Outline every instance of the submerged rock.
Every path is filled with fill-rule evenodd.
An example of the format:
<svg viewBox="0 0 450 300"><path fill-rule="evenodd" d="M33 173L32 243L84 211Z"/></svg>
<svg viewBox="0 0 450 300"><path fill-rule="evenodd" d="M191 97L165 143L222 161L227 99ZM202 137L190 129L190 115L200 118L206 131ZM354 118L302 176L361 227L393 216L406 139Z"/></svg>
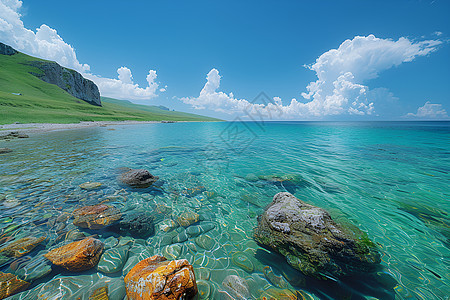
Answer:
<svg viewBox="0 0 450 300"><path fill-rule="evenodd" d="M48 259L54 264L62 267L70 271L77 272L87 270L97 265L103 250L103 244L101 241L91 237L89 237L79 241L70 243L70 244L57 248L44 255Z"/></svg>
<svg viewBox="0 0 450 300"><path fill-rule="evenodd" d="M9 153L13 151L12 149L6 148L0 148L0 154Z"/></svg>
<svg viewBox="0 0 450 300"><path fill-rule="evenodd" d="M131 300L146 299L163 300L190 299L194 297L198 291L193 268L186 259L170 261L160 255L156 255L138 263L126 276L124 280L126 285L127 296Z"/></svg>
<svg viewBox="0 0 450 300"><path fill-rule="evenodd" d="M223 289L233 298L229 298L227 299L231 299L244 300L251 299L251 295L250 293L248 284L245 279L242 278L236 275L229 275L223 280L222 285Z"/></svg>
<svg viewBox="0 0 450 300"><path fill-rule="evenodd" d="M97 269L99 271L106 274L113 273L120 271L123 267L128 258L129 246L125 245L120 247L110 249L105 251L102 255L98 264Z"/></svg>
<svg viewBox="0 0 450 300"><path fill-rule="evenodd" d="M354 232L335 223L326 211L318 207L306 203L298 199L289 193L278 193L262 215L258 216L258 224L254 232L254 238L260 244L285 256L289 264L307 275L321 278L323 274L330 274L336 276L342 276L362 272L372 271L380 261L380 256L375 245L361 232Z"/></svg>
<svg viewBox="0 0 450 300"><path fill-rule="evenodd" d="M153 217L150 213L144 212L133 212L128 214L124 214L122 218L116 226L121 233L128 233L132 236L138 238L147 238L152 235L153 235L155 231L154 226Z"/></svg>
<svg viewBox="0 0 450 300"><path fill-rule="evenodd" d="M17 269L15 270L15 274L22 279L31 282L43 277L50 273L52 269L51 266L51 262L43 256L42 252L41 252L33 258L19 265Z"/></svg>
<svg viewBox="0 0 450 300"><path fill-rule="evenodd" d="M112 206L103 204L87 206L74 210L73 215L74 217L73 224L79 227L83 228L96 229L100 229L113 223L121 218L120 211L116 208Z"/></svg>
<svg viewBox="0 0 450 300"><path fill-rule="evenodd" d="M90 190L96 189L101 187L103 185L99 182L87 182L85 183L79 185L79 186L81 189Z"/></svg>
<svg viewBox="0 0 450 300"><path fill-rule="evenodd" d="M186 211L179 216L177 220L180 225L184 227L187 227L199 221L199 216L197 213L190 211Z"/></svg>
<svg viewBox="0 0 450 300"><path fill-rule="evenodd" d="M0 136L0 140L6 140L18 138L29 138L29 136L27 134L21 133L17 131L13 131L5 135L2 135Z"/></svg>
<svg viewBox="0 0 450 300"><path fill-rule="evenodd" d="M16 240L10 243L4 247L0 249L0 253L7 256L11 257L15 257L17 258L22 256L30 252L38 245L47 238L43 236L44 237L27 237Z"/></svg>
<svg viewBox="0 0 450 300"><path fill-rule="evenodd" d="M132 169L124 173L119 176L119 180L123 183L130 186L135 187L139 187L143 188L148 187L154 183L160 178L156 176L154 176L148 171L144 169Z"/></svg>
<svg viewBox="0 0 450 300"><path fill-rule="evenodd" d="M3 299L25 290L31 284L18 278L14 275L10 273L6 273L0 272L0 299Z"/></svg>

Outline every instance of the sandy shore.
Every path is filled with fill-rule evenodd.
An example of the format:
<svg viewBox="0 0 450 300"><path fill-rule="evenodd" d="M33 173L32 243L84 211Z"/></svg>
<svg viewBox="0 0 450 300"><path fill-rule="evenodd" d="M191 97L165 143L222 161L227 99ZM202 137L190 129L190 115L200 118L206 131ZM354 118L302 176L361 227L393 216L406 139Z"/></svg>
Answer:
<svg viewBox="0 0 450 300"><path fill-rule="evenodd" d="M92 122L85 122L64 124L46 123L39 123L17 124L12 124L0 125L0 136L9 134L11 132L17 131L25 134L46 132L50 131L59 130L64 130L82 128L96 127L100 126L121 125L149 124L154 123L162 123L159 121L94 121Z"/></svg>

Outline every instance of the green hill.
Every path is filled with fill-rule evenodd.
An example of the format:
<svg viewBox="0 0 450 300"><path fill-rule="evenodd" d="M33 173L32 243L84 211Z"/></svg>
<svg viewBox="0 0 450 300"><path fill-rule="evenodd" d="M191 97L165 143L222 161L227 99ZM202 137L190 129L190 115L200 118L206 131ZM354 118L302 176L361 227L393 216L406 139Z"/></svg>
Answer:
<svg viewBox="0 0 450 300"><path fill-rule="evenodd" d="M82 121L119 121L123 120L156 121L166 120L171 121L218 121L218 119L192 114L165 110L154 106L136 105L131 102L107 98L102 98L102 107L92 105L71 95L57 86L43 81L30 73L42 74L41 70L28 64L34 61L44 61L19 52L13 55L0 55L0 124L8 124L16 122L25 123L76 123Z"/></svg>

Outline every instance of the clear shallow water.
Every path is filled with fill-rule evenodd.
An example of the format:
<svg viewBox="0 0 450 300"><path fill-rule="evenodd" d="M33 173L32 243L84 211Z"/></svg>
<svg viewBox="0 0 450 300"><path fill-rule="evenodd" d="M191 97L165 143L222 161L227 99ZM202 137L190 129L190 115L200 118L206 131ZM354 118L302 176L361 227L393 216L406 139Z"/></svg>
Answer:
<svg viewBox="0 0 450 300"><path fill-rule="evenodd" d="M133 253L146 250L151 254L166 253L175 251L161 242L167 233L160 230L161 222L186 210L196 211L206 221L214 222L216 228L203 234L214 240L210 249L205 250L192 238L182 243L177 258L187 258L199 273L209 273L210 299L218 298L222 280L227 274L236 274L247 279L254 298L258 299L263 290L277 284L260 270L269 265L277 275L297 279L297 288L317 299L448 299L450 278L450 224L449 220L450 172L450 124L445 122L397 123L286 123L192 123L154 124L73 130L38 134L29 139L0 142L0 147L10 147L14 152L0 155L0 193L5 199L0 203L1 217L13 217L12 223L1 223L2 237L18 237L45 232L48 239L27 256L34 257L47 248L55 248L74 227L71 220L55 221L57 217L82 206L96 204L105 201L121 209L123 213L144 209L155 214L156 234L148 239L131 241ZM252 241L252 230L256 224L256 218L277 192L289 191L302 200L328 210L334 218L352 223L364 231L379 245L385 271L397 280L393 289L369 276L335 282L331 280L321 282L290 272L282 258L269 255ZM117 182L118 168L144 168L160 178L160 188L136 189L125 188ZM90 288L101 280L94 269L80 275L54 268L51 273L33 282L31 289L60 276L92 276L80 282ZM258 180L258 176L280 176L293 173L302 177L302 183L295 185L274 184L263 180ZM235 252L252 262L253 272L244 271L232 258ZM97 233L102 241L111 236L120 238L119 234L106 230L83 230L88 235ZM102 189L82 190L79 185L89 181L102 183ZM11 260L1 266L1 272L11 272ZM107 276L120 281L121 271ZM200 193L194 195L186 189L200 188Z"/></svg>

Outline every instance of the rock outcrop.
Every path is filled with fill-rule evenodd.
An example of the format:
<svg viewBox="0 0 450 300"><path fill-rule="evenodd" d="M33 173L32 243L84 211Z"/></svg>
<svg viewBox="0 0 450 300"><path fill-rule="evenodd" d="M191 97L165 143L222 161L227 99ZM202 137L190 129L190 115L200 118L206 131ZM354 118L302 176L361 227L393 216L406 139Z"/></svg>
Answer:
<svg viewBox="0 0 450 300"><path fill-rule="evenodd" d="M40 73L31 73L31 74L48 83L56 85L70 94L75 97L96 106L101 106L101 101L98 87L91 81L84 78L81 74L74 70L62 67L57 62L39 61L34 61L29 64L43 71Z"/></svg>
<svg viewBox="0 0 450 300"><path fill-rule="evenodd" d="M2 55L6 55L10 56L15 54L19 52L17 51L11 47L7 45L0 42L0 54Z"/></svg>
<svg viewBox="0 0 450 300"><path fill-rule="evenodd" d="M198 291L193 268L186 259L169 261L163 256L156 255L141 261L129 271L124 280L125 282L128 299L133 300L139 300L143 299L152 300L164 300L191 299L196 295Z"/></svg>
<svg viewBox="0 0 450 300"><path fill-rule="evenodd" d="M371 271L380 263L380 256L375 246L364 233L358 230L353 230L344 227L333 221L328 212L321 208L306 203L298 199L289 193L283 192L275 195L272 203L268 206L263 214L258 217L258 224L254 232L254 238L260 244L285 256L289 264L307 275L321 278L325 275L342 276Z"/></svg>

